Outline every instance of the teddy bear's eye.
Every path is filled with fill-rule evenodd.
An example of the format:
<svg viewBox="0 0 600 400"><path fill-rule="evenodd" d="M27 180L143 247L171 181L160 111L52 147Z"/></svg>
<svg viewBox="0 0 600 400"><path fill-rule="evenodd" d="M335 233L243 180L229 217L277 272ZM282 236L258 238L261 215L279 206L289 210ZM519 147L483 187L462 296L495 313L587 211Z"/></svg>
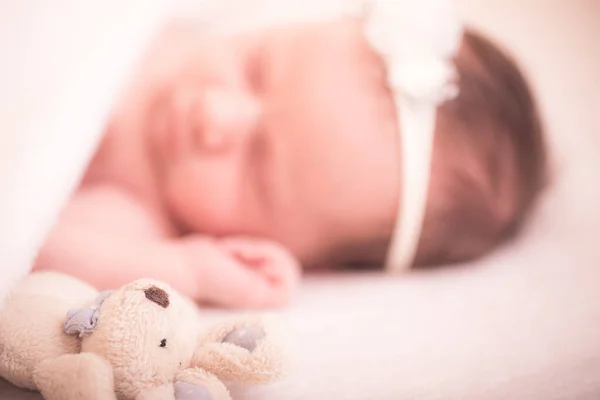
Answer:
<svg viewBox="0 0 600 400"><path fill-rule="evenodd" d="M164 347L162 348L166 347L167 343L167 339L162 339L160 343L160 347Z"/></svg>

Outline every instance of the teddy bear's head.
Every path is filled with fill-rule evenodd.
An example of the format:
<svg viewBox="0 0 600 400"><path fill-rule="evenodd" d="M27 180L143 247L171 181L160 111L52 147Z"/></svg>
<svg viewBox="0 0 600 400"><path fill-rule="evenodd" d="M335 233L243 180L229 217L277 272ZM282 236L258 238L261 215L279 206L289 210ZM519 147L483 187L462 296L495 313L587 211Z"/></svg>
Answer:
<svg viewBox="0 0 600 400"><path fill-rule="evenodd" d="M164 283L146 279L133 282L110 294L103 297L98 307L93 327L88 334L82 336L82 351L96 353L110 362L113 367L116 392L126 397L135 397L140 390L151 387L156 387L170 383L179 371L189 366L197 345L199 329L197 312L192 303L180 295Z"/></svg>

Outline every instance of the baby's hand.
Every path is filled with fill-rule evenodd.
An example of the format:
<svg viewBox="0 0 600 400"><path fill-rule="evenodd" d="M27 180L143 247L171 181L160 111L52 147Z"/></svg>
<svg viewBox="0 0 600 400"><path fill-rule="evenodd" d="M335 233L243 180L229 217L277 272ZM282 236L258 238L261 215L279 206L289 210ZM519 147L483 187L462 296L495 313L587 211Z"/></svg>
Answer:
<svg viewBox="0 0 600 400"><path fill-rule="evenodd" d="M297 289L300 277L300 267L295 257L283 247L271 241L242 237L231 237L223 239L214 239L195 235L182 240L190 267L194 269L198 280L198 299L213 302L223 306L255 308L282 306L288 303L293 297Z"/></svg>

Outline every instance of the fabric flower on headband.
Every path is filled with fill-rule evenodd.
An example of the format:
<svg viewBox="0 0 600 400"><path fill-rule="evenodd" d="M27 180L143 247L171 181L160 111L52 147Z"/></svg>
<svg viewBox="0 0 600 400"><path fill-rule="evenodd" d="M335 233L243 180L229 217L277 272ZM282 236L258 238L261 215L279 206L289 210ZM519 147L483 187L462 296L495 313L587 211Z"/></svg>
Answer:
<svg viewBox="0 0 600 400"><path fill-rule="evenodd" d="M457 95L457 87L455 83L455 69L452 59L458 50L462 33L462 26L451 1L445 0L423 0L417 1L395 0L373 0L360 2L365 23L365 34L371 46L384 60L387 67L389 88L417 101L430 101L439 103Z"/></svg>

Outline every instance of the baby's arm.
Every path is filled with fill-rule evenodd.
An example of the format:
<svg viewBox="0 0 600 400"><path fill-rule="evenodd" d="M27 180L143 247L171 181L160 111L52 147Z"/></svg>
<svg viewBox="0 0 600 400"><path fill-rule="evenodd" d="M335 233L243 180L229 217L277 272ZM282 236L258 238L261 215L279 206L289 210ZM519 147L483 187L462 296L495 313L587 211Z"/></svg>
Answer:
<svg viewBox="0 0 600 400"><path fill-rule="evenodd" d="M195 300L211 302L224 306L251 307L277 306L286 303L292 294L298 280L298 267L293 258L283 249L271 243L249 239L232 239L216 240L201 236L191 236L184 238L170 238L165 235L142 205L117 189L104 187L78 193L65 210L41 251L36 262L35 269L48 269L62 271L89 282L102 290L115 288L133 280L144 277L162 280Z"/></svg>

